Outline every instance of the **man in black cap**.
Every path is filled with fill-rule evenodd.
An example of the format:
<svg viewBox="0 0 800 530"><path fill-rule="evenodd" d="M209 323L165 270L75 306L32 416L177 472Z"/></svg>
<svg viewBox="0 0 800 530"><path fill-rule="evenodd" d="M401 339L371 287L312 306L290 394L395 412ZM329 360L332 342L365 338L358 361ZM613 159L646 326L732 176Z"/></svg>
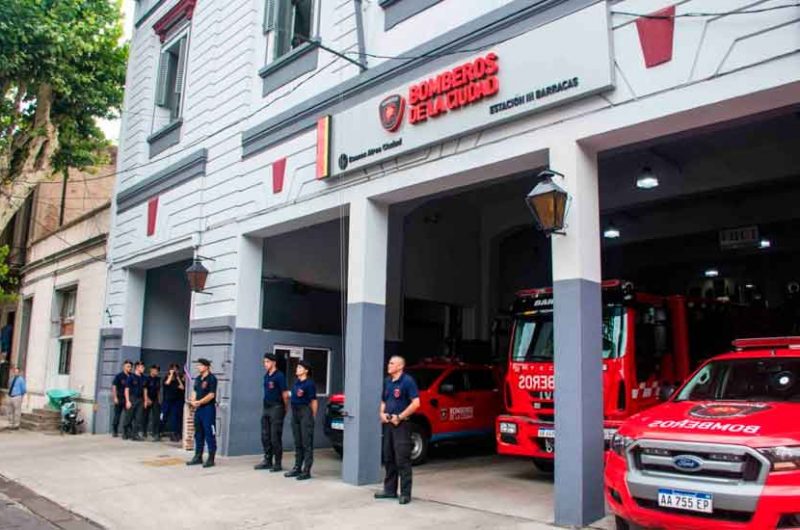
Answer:
<svg viewBox="0 0 800 530"><path fill-rule="evenodd" d="M295 463L293 469L283 475L289 478L296 477L297 480L306 480L311 478L310 471L313 464L313 450L314 444L313 440L315 421L318 405L316 390L313 380L309 377L311 368L310 363L300 360L296 369L297 378L293 385L291 393L292 419L292 427L295 446Z"/></svg>
<svg viewBox="0 0 800 530"><path fill-rule="evenodd" d="M268 469L272 472L282 471L282 444L283 426L289 399L289 395L285 375L277 369L276 356L271 353L265 353L263 362L266 372L263 379L263 408L261 422L261 437L264 454L263 460L253 468L259 470Z"/></svg>
<svg viewBox="0 0 800 530"><path fill-rule="evenodd" d="M195 378L193 394L190 404L194 409L195 453L194 458L186 465L197 465L202 464L205 469L215 465L216 441L215 425L216 419L216 407L217 379L210 371L210 361L204 358L199 358L197 364L199 375ZM203 455L204 445L208 446L209 455L207 460L203 464Z"/></svg>

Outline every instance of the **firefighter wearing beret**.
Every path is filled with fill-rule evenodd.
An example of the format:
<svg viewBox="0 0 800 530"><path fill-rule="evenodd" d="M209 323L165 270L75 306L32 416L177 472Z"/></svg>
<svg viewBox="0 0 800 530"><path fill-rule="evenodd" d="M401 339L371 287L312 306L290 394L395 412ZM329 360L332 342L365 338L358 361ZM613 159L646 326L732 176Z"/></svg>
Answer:
<svg viewBox="0 0 800 530"><path fill-rule="evenodd" d="M295 446L295 463L291 471L287 472L284 476L291 478L296 477L297 480L306 480L311 478L310 472L313 464L313 455L315 418L318 406L316 388L313 381L309 376L312 367L307 361L300 360L296 369L296 378L291 391L292 427Z"/></svg>
<svg viewBox="0 0 800 530"><path fill-rule="evenodd" d="M197 360L198 375L195 379L192 398L189 404L194 408L194 423L195 451L194 458L187 463L187 465L201 465L205 468L213 467L215 463L216 446L216 407L217 379L210 371L211 362L203 357ZM206 444L208 448L208 459L203 463L203 452Z"/></svg>
<svg viewBox="0 0 800 530"><path fill-rule="evenodd" d="M257 470L264 470L268 469L272 472L282 471L282 441L284 421L289 402L289 394L285 375L277 367L276 356L269 352L264 355L265 374L263 378L263 405L261 421L261 437L264 454L263 460L253 468Z"/></svg>

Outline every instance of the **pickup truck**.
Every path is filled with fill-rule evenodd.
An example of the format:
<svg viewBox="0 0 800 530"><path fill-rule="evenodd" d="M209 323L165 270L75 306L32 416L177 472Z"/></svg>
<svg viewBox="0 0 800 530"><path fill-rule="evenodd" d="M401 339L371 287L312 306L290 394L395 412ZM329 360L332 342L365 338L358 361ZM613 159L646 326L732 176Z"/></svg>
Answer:
<svg viewBox="0 0 800 530"><path fill-rule="evenodd" d="M410 418L412 433L412 465L422 464L426 459L431 445L440 443L485 437L490 440L493 436L495 419L502 410L502 398L500 390L500 376L496 369L489 365L471 364L454 361L429 360L407 368L406 372L414 378L419 389L421 405L416 414ZM325 432L335 450L341 455L343 450L343 441L345 425L345 399L343 393L331 396L326 409ZM374 413L378 422L378 411Z"/></svg>
<svg viewBox="0 0 800 530"><path fill-rule="evenodd" d="M605 498L615 516L618 529L645 527L693 530L800 529L800 337L734 340L734 351L713 358L705 363L664 403L633 416L618 429L606 453Z"/></svg>

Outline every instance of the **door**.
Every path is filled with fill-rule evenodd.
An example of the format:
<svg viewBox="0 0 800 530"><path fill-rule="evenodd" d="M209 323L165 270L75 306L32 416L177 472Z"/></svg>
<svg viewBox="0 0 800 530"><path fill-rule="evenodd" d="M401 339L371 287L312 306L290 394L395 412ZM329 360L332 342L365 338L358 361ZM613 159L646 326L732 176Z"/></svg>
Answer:
<svg viewBox="0 0 800 530"><path fill-rule="evenodd" d="M485 369L475 369L466 372L467 378L468 392L474 403L474 419L473 423L476 430L483 432L494 432L495 422L496 417L501 411L501 395L498 382L491 370Z"/></svg>
<svg viewBox="0 0 800 530"><path fill-rule="evenodd" d="M442 433L452 433L475 430L475 411L476 403L474 398L468 390L466 370L456 369L446 376L439 385L437 398L439 402L439 423Z"/></svg>

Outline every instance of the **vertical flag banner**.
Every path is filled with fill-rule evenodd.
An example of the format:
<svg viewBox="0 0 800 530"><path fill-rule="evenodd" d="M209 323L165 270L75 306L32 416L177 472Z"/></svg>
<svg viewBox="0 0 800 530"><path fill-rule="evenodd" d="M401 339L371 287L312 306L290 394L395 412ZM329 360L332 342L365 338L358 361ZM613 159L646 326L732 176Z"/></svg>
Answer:
<svg viewBox="0 0 800 530"><path fill-rule="evenodd" d="M327 115L318 119L317 128L316 178L319 180L324 179L330 176L330 142L331 116Z"/></svg>
<svg viewBox="0 0 800 530"><path fill-rule="evenodd" d="M148 209L147 214L147 230L146 232L147 236L151 236L155 233L158 205L158 196L157 196L150 199L147 204Z"/></svg>

